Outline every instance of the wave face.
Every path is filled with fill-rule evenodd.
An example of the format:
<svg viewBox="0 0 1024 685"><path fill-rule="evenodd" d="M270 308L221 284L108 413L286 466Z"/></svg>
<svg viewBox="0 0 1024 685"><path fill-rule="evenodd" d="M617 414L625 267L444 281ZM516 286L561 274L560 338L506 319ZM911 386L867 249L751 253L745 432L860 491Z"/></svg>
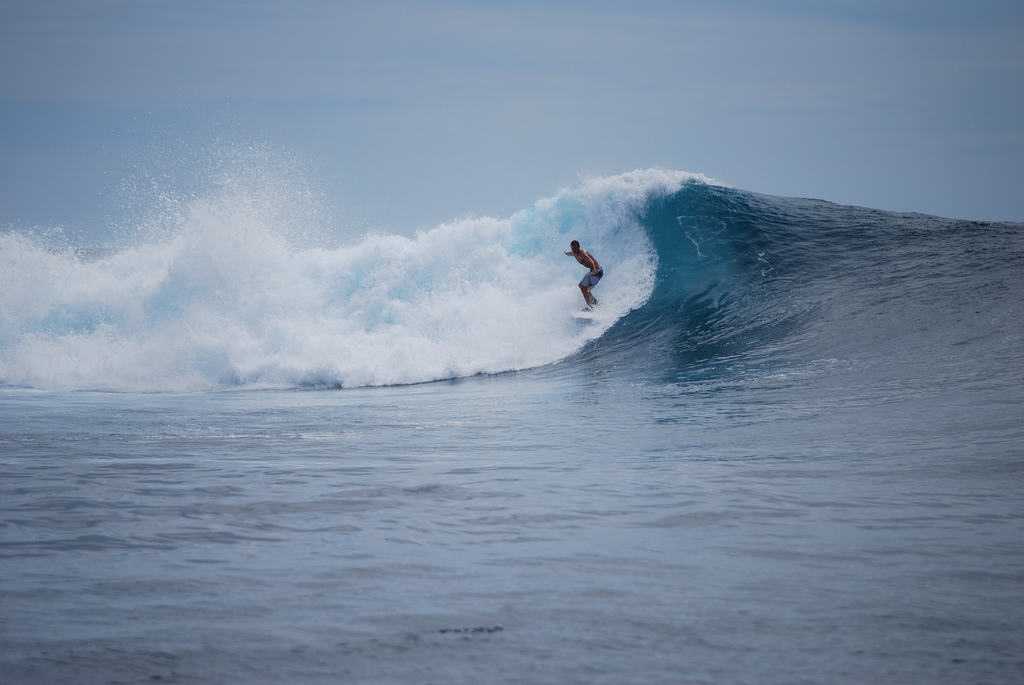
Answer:
<svg viewBox="0 0 1024 685"><path fill-rule="evenodd" d="M695 381L706 377L737 378L753 369L802 369L801 374L837 364L900 368L916 365L932 375L943 364L952 376L1002 363L1000 374L1024 374L1021 344L1024 339L1024 288L1019 276L1024 257L1024 225L1012 223L980 223L843 206L821 201L766 196L708 184L690 183L671 193L649 198L640 221L658 256L659 267L651 297L580 356L617 366L628 358L631 375ZM956 356L962 363L944 365Z"/></svg>
<svg viewBox="0 0 1024 685"><path fill-rule="evenodd" d="M274 194L245 184L225 182L133 245L89 254L23 231L0 234L0 383L59 390L202 391L234 387L358 386L406 384L545 366L601 363L637 377L694 378L757 364L870 356L894 345L934 348L981 326L996 336L1020 336L1020 287L1012 273L1023 257L1020 225L971 223L837 206L829 203L762 196L719 186L693 173L651 170L589 180L503 220L467 217L409 237L373 234L348 245L311 245L283 222ZM574 237L595 254L607 274L595 291L601 302L592 318L576 318L583 303L576 284L584 271L563 252Z"/></svg>

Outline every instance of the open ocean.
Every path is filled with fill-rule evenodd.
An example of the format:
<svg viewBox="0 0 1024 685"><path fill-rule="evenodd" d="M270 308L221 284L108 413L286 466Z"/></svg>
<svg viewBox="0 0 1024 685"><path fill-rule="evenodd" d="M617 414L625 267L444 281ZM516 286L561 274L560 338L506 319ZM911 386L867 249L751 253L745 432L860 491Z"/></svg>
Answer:
<svg viewBox="0 0 1024 685"><path fill-rule="evenodd" d="M505 219L465 218L407 237L377 233L336 241L302 225L301 201L226 181L104 246L81 246L46 231L7 228L0 241L0 683L755 683L1024 683L1024 224L962 221L754 194L681 172L647 170L582 182ZM576 238L606 269L593 318L580 317L582 267L563 253Z"/></svg>

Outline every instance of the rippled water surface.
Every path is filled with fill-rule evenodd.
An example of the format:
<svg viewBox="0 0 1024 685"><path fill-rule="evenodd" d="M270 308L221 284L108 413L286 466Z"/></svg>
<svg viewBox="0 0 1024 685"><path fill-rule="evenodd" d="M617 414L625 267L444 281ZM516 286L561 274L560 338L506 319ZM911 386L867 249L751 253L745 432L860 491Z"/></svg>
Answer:
<svg viewBox="0 0 1024 685"><path fill-rule="evenodd" d="M0 449L3 453L2 632L4 682L1019 682L1024 675L1024 483L1020 455L1019 393L983 385L960 399L924 392L893 393L890 381L825 362L791 375L776 373L742 383L628 384L611 369L563 373L547 370L391 389L233 392L196 395L51 394L9 389L0 392Z"/></svg>

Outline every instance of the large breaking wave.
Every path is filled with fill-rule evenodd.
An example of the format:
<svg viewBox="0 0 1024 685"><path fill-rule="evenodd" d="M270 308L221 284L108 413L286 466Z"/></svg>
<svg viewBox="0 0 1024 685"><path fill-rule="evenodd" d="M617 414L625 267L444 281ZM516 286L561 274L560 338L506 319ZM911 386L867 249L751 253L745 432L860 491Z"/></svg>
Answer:
<svg viewBox="0 0 1024 685"><path fill-rule="evenodd" d="M0 374L3 384L52 389L90 389L128 391L203 390L242 385L281 386L309 385L348 386L404 384L535 367L560 360L601 335L626 313L646 303L654 285L658 256L638 219L650 198L675 192L701 177L677 172L650 171L585 182L505 219L465 218L407 237L374 233L346 245L312 245L296 237L294 223L281 218L285 201L274 188L228 178L130 245L91 254L16 230L0 235ZM584 303L575 285L583 269L562 253L575 237L607 263L600 310L591 321L574 318Z"/></svg>
<svg viewBox="0 0 1024 685"><path fill-rule="evenodd" d="M0 382L6 386L125 391L199 391L234 387L361 386L405 384L539 367L563 361L624 369L627 376L698 377L726 368L872 357L893 350L942 346L981 328L1007 339L1020 335L1019 282L1012 274L1024 255L1019 224L987 225L758 195L721 186L697 174L648 169L582 182L505 219L466 217L408 237L377 233L343 244L319 243L292 210L295 194L229 177L130 244L89 254L19 230L0 234ZM607 274L596 290L600 303L593 318L579 318L581 267L562 253L574 237L598 257ZM989 288L983 303L965 294Z"/></svg>

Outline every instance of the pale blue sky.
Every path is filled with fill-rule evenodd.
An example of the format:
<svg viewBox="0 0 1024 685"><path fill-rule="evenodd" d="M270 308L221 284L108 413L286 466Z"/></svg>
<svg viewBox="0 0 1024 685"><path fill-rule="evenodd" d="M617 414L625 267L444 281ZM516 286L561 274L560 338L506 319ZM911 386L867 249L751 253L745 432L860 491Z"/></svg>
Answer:
<svg viewBox="0 0 1024 685"><path fill-rule="evenodd" d="M279 150L321 195L339 221L404 233L470 213L507 216L583 177L654 166L700 172L736 187L759 192L972 219L1024 221L1024 2L1012 1L658 2L360 2L138 0L0 1L0 223L63 225L95 235L128 203L124 188L147 176L173 187L188 185L207 154L253 143Z"/></svg>

